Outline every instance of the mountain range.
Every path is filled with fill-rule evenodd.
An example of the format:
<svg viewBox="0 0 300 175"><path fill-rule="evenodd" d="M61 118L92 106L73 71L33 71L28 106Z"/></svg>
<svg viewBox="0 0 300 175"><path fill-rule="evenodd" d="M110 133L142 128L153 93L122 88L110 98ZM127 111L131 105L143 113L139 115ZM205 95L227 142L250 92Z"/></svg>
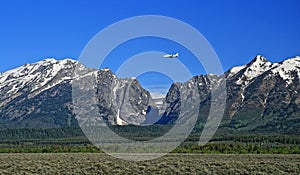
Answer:
<svg viewBox="0 0 300 175"><path fill-rule="evenodd" d="M51 59L46 59L36 63L24 65L0 74L0 128L48 128L68 126L77 126L79 121L84 119L75 117L72 96L75 78L86 79L91 76L96 77L95 95L97 103L97 109L99 117L88 122L94 123L105 122L112 125L125 125L132 124L136 125L151 124L172 124L178 121L181 105L180 88L186 86L195 86L199 92L200 104L198 122L196 128L202 128L207 120L211 99L211 90L219 76L215 75L200 75L192 77L188 82L174 82L164 98L152 98L150 93L141 86L137 79L133 78L119 79L112 71L107 68L99 70L91 69L72 59L59 60ZM227 98L224 116L220 128L239 131L294 133L300 134L300 57L289 58L279 63L271 63L265 57L258 55L248 64L234 67L224 73L227 90ZM88 80L86 84L76 88L88 87ZM80 75L76 74L75 69L80 69Z"/></svg>

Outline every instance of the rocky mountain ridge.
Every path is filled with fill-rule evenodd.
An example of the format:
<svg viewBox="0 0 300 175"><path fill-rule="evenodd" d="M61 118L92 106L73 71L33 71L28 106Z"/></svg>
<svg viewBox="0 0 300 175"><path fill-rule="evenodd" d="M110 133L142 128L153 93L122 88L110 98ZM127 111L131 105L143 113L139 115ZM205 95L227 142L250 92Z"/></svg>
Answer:
<svg viewBox="0 0 300 175"><path fill-rule="evenodd" d="M75 77L80 76L74 74L75 68L79 68L85 76L93 75L97 77L97 95L99 111L108 123L121 125L132 124L139 125L146 121L155 121L148 118L155 114L161 117L156 123L167 124L176 122L180 108L180 98L179 87L198 86L200 101L199 124L200 128L206 122L210 104L211 87L217 84L218 75L201 75L193 77L190 81L183 83L174 83L163 101L160 99L159 103L151 98L151 94L142 87L136 79L119 79L108 69L96 70L88 68L76 61L69 59L58 61L54 59L47 59L33 64L28 64L0 74L0 128L27 127L56 127L78 125L72 110L72 83ZM299 132L300 118L300 82L300 57L291 58L278 63L272 63L259 54L248 64L231 68L225 74L227 93L226 109L221 127L239 130L272 130L294 132ZM151 108L157 111L149 115ZM121 103L126 99L127 103Z"/></svg>

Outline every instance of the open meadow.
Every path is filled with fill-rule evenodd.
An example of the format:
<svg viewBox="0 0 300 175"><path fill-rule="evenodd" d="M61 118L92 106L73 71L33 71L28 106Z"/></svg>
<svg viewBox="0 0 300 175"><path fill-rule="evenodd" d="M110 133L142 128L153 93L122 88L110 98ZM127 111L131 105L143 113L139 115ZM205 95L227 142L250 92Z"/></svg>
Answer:
<svg viewBox="0 0 300 175"><path fill-rule="evenodd" d="M212 154L171 154L154 160L139 162L120 160L102 153L8 153L2 153L0 156L0 174L86 174L227 174L299 174L300 170L300 154Z"/></svg>

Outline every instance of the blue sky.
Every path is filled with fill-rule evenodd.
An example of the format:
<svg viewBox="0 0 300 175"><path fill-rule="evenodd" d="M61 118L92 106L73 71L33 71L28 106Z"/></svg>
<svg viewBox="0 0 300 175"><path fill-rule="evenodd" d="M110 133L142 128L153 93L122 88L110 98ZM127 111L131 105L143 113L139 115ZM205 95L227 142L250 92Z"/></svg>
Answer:
<svg viewBox="0 0 300 175"><path fill-rule="evenodd" d="M88 0L84 1L62 0L41 1L37 0L5 0L0 3L0 45L1 57L0 72L49 57L54 57L58 59L69 58L77 59L84 47L93 36L109 25L126 18L141 15L162 15L172 17L188 23L202 33L214 48L225 70L237 65L247 64L256 54L262 54L271 61L276 62L300 54L300 15L299 11L300 1L296 0L190 0L135 0L100 0ZM193 57L189 53L175 43L165 41L154 38L146 38L129 42L127 47L122 45L119 49L111 53L111 60L104 65L112 67L120 64L124 58L116 58L126 50L126 57L143 51L159 49L166 52L174 52L179 51L186 53L185 57ZM198 74L203 73L201 66L194 64L194 59L184 58L184 63L192 69L192 74ZM141 78L142 84L146 83L147 75L143 75L145 79Z"/></svg>

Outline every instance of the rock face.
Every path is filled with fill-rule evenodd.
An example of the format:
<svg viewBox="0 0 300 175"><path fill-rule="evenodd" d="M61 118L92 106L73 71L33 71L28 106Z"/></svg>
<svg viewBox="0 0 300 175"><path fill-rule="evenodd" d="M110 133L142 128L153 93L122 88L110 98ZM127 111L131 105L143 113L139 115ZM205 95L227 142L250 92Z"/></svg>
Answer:
<svg viewBox="0 0 300 175"><path fill-rule="evenodd" d="M226 72L225 75L227 90L227 99L224 117L220 127L235 130L239 130L263 132L296 133L300 134L300 98L299 94L300 90L300 57L291 58L279 63L272 63L262 56L258 55L248 64L242 66L234 67ZM207 77L215 75L202 75L192 77L198 87L201 100L198 122L198 127L202 127L207 119L211 102L211 88L217 85L216 81L209 81L219 79L216 77ZM180 105L179 100L178 84L174 83L166 97L165 103L169 105L166 111L159 123L173 123L178 115L178 110ZM183 84L188 84L191 82L187 82Z"/></svg>
<svg viewBox="0 0 300 175"><path fill-rule="evenodd" d="M97 99L99 99L98 104L97 102L101 114L106 113L110 113L102 117L110 124L125 125L129 124L133 124L138 125L142 123L146 120L146 113L149 103L151 100L151 96L149 92L142 88L138 81L134 78L118 79L109 69L98 71L97 78Z"/></svg>
<svg viewBox="0 0 300 175"><path fill-rule="evenodd" d="M97 92L93 95L97 98L98 111L109 124L116 124L120 125L131 124L140 124L145 120L146 112L151 97L150 93L142 88L136 79L131 78L125 79L118 79L109 69L95 70L88 68L73 60L68 59L60 61L53 59L48 59L32 64L27 64L23 66L1 74L0 77L0 88L1 92L0 99L0 128L34 128L39 127L46 128L78 125L77 121L73 112L72 93L72 84L75 78L80 78L88 80L92 76L97 77L96 87L92 87ZM76 72L75 69L79 69L81 73ZM100 119L93 122L103 121ZM87 98L84 102L89 102Z"/></svg>
<svg viewBox="0 0 300 175"><path fill-rule="evenodd" d="M288 59L280 63L271 63L267 61L267 59L261 56L257 56L253 61L246 65L241 67L233 68L226 73L228 94L227 111L226 116L230 119L230 123L226 125L231 128L247 130L266 130L282 132L299 133L300 119L299 93L300 91L299 81L300 73L300 58L298 57Z"/></svg>
<svg viewBox="0 0 300 175"><path fill-rule="evenodd" d="M47 59L33 64L28 64L1 74L0 79L0 128L31 127L53 127L73 125L77 122L76 121L71 111L71 96L69 95L71 91L71 83L73 75L74 66L79 63L73 60L69 59L58 61L54 59Z"/></svg>
<svg viewBox="0 0 300 175"><path fill-rule="evenodd" d="M171 124L178 121L186 100L192 92L185 92L190 86L198 90L197 97L200 103L199 110L198 126L203 126L206 122L211 105L211 90L219 85L220 75L199 75L184 83L174 83L164 99L152 99L150 93L141 87L138 81L133 78L119 79L108 69L96 70L90 69L73 60L68 59L60 61L52 59L47 59L36 63L26 65L0 74L0 128L29 127L55 127L77 125L77 121L73 113L72 92L72 87L75 78L85 78L91 76L96 77L94 90L95 102L100 117L88 122L94 123L105 122L112 125L141 124L151 124L155 122L161 124ZM262 56L258 55L248 64L230 69L224 75L226 80L227 94L225 113L220 127L235 130L295 133L300 133L300 57L291 58L279 63L272 63ZM76 67L80 69L80 75L73 72ZM79 99L83 102L88 103L88 99ZM89 87L88 78L85 89Z"/></svg>

